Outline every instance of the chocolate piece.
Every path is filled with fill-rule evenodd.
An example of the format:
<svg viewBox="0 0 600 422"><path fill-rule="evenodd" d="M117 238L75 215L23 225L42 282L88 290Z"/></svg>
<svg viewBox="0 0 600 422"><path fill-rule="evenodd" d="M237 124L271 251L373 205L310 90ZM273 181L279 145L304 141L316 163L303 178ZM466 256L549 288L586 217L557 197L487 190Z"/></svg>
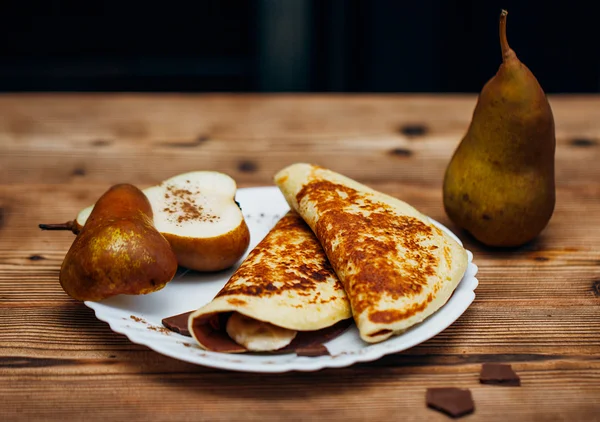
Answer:
<svg viewBox="0 0 600 422"><path fill-rule="evenodd" d="M480 383L485 384L508 386L520 386L520 378L512 369L511 365L507 364L487 363L483 363L480 375Z"/></svg>
<svg viewBox="0 0 600 422"><path fill-rule="evenodd" d="M209 350L213 351L229 353L240 353L248 351L233 341L223 328L219 329L215 329L210 323L212 316L208 316L210 317L194 321L194 331L197 338L201 339L201 343L205 345ZM338 336L346 330L352 324L352 319L348 319L339 322L329 327L315 331L299 331L294 339L291 343L281 349L267 352L260 352L267 354L279 354L292 353L299 349L321 344ZM220 314L225 319L220 323L220 327L225 327L228 315Z"/></svg>
<svg viewBox="0 0 600 422"><path fill-rule="evenodd" d="M191 337L191 334L188 329L188 318L192 311L184 313L162 319L162 324L170 330L185 336Z"/></svg>
<svg viewBox="0 0 600 422"><path fill-rule="evenodd" d="M329 327L315 331L299 331L293 341L282 349L266 353L275 354L289 353L304 349L311 349L315 346L321 346L326 349L322 344L339 336L351 325L353 320L351 318L341 321ZM211 336L211 343L219 343L219 349L222 349L226 343L228 345L225 349L231 349L233 343L236 354L244 351L243 347L234 343L229 337L224 330L220 330L219 327L225 327L228 315L221 314L218 321L207 319L206 324L202 320L198 326L204 326L197 334L203 336ZM188 329L188 318L191 312L187 312L162 319L162 324L170 330L185 336L192 337ZM217 326L213 325L218 322Z"/></svg>
<svg viewBox="0 0 600 422"><path fill-rule="evenodd" d="M472 413L474 410L474 404L471 393L469 389L449 388L427 388L426 397L427 406L445 413L453 417L458 417Z"/></svg>
<svg viewBox="0 0 600 422"><path fill-rule="evenodd" d="M305 347L301 347L296 349L296 353L298 356L313 357L321 356L330 355L328 350L322 343L317 345L313 345Z"/></svg>
<svg viewBox="0 0 600 422"><path fill-rule="evenodd" d="M340 321L333 325L316 331L299 331L294 339L290 344L276 352L281 353L288 353L299 349L311 347L315 345L320 345L337 337L347 330L354 320L350 318L345 320Z"/></svg>
<svg viewBox="0 0 600 422"><path fill-rule="evenodd" d="M211 351L223 353L241 353L248 352L246 348L238 344L229 337L225 330L226 325L229 314L212 314L200 319L194 319L192 329L197 340ZM223 327L223 329L218 328Z"/></svg>

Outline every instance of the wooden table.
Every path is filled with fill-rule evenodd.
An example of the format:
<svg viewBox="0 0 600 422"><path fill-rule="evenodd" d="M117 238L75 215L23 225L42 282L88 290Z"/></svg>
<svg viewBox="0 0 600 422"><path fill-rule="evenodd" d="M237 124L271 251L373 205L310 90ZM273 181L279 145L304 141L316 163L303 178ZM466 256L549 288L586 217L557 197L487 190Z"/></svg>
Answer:
<svg viewBox="0 0 600 422"><path fill-rule="evenodd" d="M443 172L470 119L476 96L206 95L4 95L0 97L0 419L5 420L308 420L447 420L446 416L425 407L425 388L440 386L471 388L477 409L467 420L600 420L600 96L551 96L558 141L556 157L557 207L549 226L534 243L510 252L484 248L453 226L444 213L441 198ZM74 236L67 232L40 232L37 223L70 220L115 182L130 182L144 188L181 172L203 169L224 171L236 179L240 187L271 184L275 171L296 161L316 162L405 200L457 232L474 255L480 270L476 301L458 321L438 336L408 351L344 369L274 375L234 373L192 365L165 357L114 333L84 305L69 298L58 284L59 266ZM510 362L523 379L521 388L479 385L478 376L482 362Z"/></svg>

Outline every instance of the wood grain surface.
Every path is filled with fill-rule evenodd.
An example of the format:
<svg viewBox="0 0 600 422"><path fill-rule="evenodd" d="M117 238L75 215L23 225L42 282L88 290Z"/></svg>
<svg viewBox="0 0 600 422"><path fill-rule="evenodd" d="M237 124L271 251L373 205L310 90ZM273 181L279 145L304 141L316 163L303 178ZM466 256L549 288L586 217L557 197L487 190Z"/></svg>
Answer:
<svg viewBox="0 0 600 422"><path fill-rule="evenodd" d="M483 247L451 223L442 209L441 190L443 172L470 120L476 96L372 95L0 95L0 420L372 420L441 421L449 418L424 406L427 387L452 386L472 389L477 411L464 420L559 421L600 421L600 96L551 96L557 131L557 206L550 224L536 241L518 249L498 250ZM234 373L183 363L132 343L95 318L92 311L64 294L58 282L59 267L74 236L65 232L40 232L37 223L68 221L114 183L129 182L144 188L181 172L204 169L219 170L234 176L240 187L270 185L275 171L296 161L309 161L328 167L406 201L454 230L474 254L480 282L475 302L459 320L438 336L408 351L349 368L275 375ZM522 387L497 387L479 384L478 375L482 362L510 362L521 377Z"/></svg>

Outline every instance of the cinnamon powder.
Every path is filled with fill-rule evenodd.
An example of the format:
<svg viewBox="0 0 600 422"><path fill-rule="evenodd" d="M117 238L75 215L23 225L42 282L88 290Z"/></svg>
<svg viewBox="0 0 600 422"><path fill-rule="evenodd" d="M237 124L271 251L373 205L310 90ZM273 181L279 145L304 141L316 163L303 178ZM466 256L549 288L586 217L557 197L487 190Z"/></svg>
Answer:
<svg viewBox="0 0 600 422"><path fill-rule="evenodd" d="M195 202L198 197L202 193L198 190L194 192L189 189L176 187L172 185L167 185L165 194L166 206L163 211L170 215L171 222L181 223L189 221L215 222L220 218L216 215L212 214L199 205Z"/></svg>

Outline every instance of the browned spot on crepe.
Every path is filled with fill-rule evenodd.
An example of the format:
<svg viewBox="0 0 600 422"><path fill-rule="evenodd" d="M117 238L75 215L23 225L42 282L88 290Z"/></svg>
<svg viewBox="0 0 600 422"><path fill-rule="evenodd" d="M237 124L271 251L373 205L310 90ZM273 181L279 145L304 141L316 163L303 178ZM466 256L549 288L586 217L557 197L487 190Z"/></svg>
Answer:
<svg viewBox="0 0 600 422"><path fill-rule="evenodd" d="M314 295L312 293L318 290L318 284L333 276L334 272L325 256L316 256L311 252L320 247L317 240L314 236L307 238L305 233L309 229L298 215L293 213L282 217L273 230L278 230L287 235L266 237L257 247L250 252L247 260L252 261L253 265L241 266L232 277L223 290L218 293L217 297L235 295L265 297L280 295L287 291L292 291L302 296L313 296L306 304L324 303L318 294ZM293 247L294 255L285 257L279 255L278 246L282 246L288 237L305 239L298 246ZM297 272L275 271L273 267L273 261L285 264L286 259L290 266L296 268ZM305 262L298 266L293 262ZM340 300L336 296L329 300Z"/></svg>
<svg viewBox="0 0 600 422"><path fill-rule="evenodd" d="M422 312L433 299L433 295L429 294L426 301L418 304L414 304L408 308L403 310L396 310L374 311L369 314L369 320L376 323L389 323L407 318L419 312ZM375 334L371 334L371 336L375 336Z"/></svg>
<svg viewBox="0 0 600 422"><path fill-rule="evenodd" d="M239 299L233 298L231 298L227 300L228 303L234 306L242 306L247 304L248 303L244 301Z"/></svg>

